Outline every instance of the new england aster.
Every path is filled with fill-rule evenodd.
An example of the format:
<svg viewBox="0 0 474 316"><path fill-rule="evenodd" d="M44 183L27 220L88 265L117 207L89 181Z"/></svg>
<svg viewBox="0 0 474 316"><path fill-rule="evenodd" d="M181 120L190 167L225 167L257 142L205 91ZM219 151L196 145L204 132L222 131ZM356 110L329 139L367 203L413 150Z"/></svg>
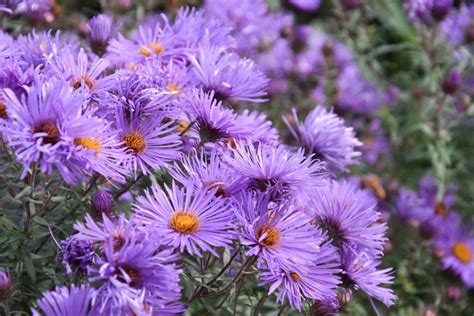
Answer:
<svg viewBox="0 0 474 316"><path fill-rule="evenodd" d="M224 247L229 248L233 238L232 226L232 211L224 200L216 197L217 187L211 190L201 189L190 183L186 183L184 188L179 188L174 182L170 187L166 186L162 189L155 185L142 196L138 197L134 209L135 219L146 226L151 226L161 234L163 243L177 249L181 252L185 251L192 255L202 256L202 251L208 251L218 257L218 253L212 247Z"/></svg>
<svg viewBox="0 0 474 316"><path fill-rule="evenodd" d="M346 127L343 119L339 117L331 111L327 111L323 106L318 106L309 113L304 122L300 122L295 109L293 109L291 118L290 116L283 119L293 135L308 154L314 154L316 158L329 162L329 166L335 168L342 170L347 170L348 165L356 163L355 159L362 154L354 149L362 144L355 136L355 131L350 127Z"/></svg>
<svg viewBox="0 0 474 316"><path fill-rule="evenodd" d="M45 292L42 297L37 303L40 310L32 309L33 316L39 316L43 315L52 316L90 316L94 315L89 307L96 294L95 289L88 285L81 285L79 288L72 284L71 287L58 287L53 291Z"/></svg>

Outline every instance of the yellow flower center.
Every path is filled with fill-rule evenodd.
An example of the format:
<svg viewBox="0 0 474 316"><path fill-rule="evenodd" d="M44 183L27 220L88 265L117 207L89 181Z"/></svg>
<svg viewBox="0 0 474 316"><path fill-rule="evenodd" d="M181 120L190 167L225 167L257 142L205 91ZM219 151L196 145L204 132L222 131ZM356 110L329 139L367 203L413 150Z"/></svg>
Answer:
<svg viewBox="0 0 474 316"><path fill-rule="evenodd" d="M8 115L6 109L6 105L2 103L0 103L0 118L5 119L9 118L8 117Z"/></svg>
<svg viewBox="0 0 474 316"><path fill-rule="evenodd" d="M301 281L302 278L301 277L298 273L294 272L290 272L290 275L293 280L297 282Z"/></svg>
<svg viewBox="0 0 474 316"><path fill-rule="evenodd" d="M464 263L468 263L472 260L472 255L468 245L462 242L456 242L452 248L452 252L457 259Z"/></svg>
<svg viewBox="0 0 474 316"><path fill-rule="evenodd" d="M94 84L93 80L86 75L85 75L75 80L72 84L72 86L75 90L80 88L81 87L83 82L89 89L89 90L93 90L94 86Z"/></svg>
<svg viewBox="0 0 474 316"><path fill-rule="evenodd" d="M178 123L177 130L179 133L183 133L188 129L190 124L189 122L184 120L181 120L176 123Z"/></svg>
<svg viewBox="0 0 474 316"><path fill-rule="evenodd" d="M74 144L78 146L82 146L87 149L94 150L95 150L96 154L100 153L102 149L102 145L100 140L96 138L79 137L74 139Z"/></svg>
<svg viewBox="0 0 474 316"><path fill-rule="evenodd" d="M180 233L187 234L191 234L197 231L200 227L199 220L197 216L198 215L186 213L182 211L178 211L173 213L170 220L170 224L171 228Z"/></svg>
<svg viewBox="0 0 474 316"><path fill-rule="evenodd" d="M181 91L181 87L178 86L178 85L171 83L166 86L166 87L171 93L171 94L175 95L179 93Z"/></svg>
<svg viewBox="0 0 474 316"><path fill-rule="evenodd" d="M50 122L46 122L38 125L33 128L33 133L45 133L48 135L43 137L43 142L47 144L56 144L59 140L60 136L60 132L56 125L54 123Z"/></svg>
<svg viewBox="0 0 474 316"><path fill-rule="evenodd" d="M279 230L275 227L271 225L265 225L258 229L256 234L258 239L260 239L265 233L266 235L263 240L260 241L261 244L266 247L272 247L277 246L280 240L280 234Z"/></svg>
<svg viewBox="0 0 474 316"><path fill-rule="evenodd" d="M126 133L122 138L122 139L127 147L133 150L135 154L139 154L143 152L144 151L146 147L146 143L145 138L141 135L139 131L134 131L132 132Z"/></svg>
<svg viewBox="0 0 474 316"><path fill-rule="evenodd" d="M164 49L163 45L162 45L158 43L153 43L140 47L140 50L139 48L138 53L145 56L145 57L149 57L154 53L155 55L159 55L163 53Z"/></svg>

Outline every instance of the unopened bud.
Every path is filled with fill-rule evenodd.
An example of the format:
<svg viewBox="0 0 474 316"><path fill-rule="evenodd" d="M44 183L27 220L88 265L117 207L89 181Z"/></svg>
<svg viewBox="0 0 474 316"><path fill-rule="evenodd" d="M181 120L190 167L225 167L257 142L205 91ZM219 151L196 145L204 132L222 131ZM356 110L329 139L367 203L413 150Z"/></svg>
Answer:
<svg viewBox="0 0 474 316"><path fill-rule="evenodd" d="M444 77L442 84L442 88L445 94L453 94L459 90L462 84L462 80L460 72L456 70L454 70Z"/></svg>
<svg viewBox="0 0 474 316"><path fill-rule="evenodd" d="M105 213L106 214L110 214L112 210L113 206L113 199L112 195L108 192L104 191L97 191L92 198L91 202L93 210L99 214Z"/></svg>

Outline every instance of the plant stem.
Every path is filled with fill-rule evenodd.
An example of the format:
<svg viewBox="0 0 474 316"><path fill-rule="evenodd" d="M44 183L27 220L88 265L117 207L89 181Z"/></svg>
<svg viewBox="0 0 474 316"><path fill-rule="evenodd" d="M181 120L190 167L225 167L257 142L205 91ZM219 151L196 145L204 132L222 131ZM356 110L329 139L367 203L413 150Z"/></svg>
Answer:
<svg viewBox="0 0 474 316"><path fill-rule="evenodd" d="M116 201L126 192L140 180L143 176L142 172L138 177L135 178L135 180L131 181L128 185L123 188L115 195L114 200Z"/></svg>
<svg viewBox="0 0 474 316"><path fill-rule="evenodd" d="M253 313L254 316L258 316L259 313L261 308L264 304L265 301L268 297L264 292L262 296L260 299L257 304Z"/></svg>

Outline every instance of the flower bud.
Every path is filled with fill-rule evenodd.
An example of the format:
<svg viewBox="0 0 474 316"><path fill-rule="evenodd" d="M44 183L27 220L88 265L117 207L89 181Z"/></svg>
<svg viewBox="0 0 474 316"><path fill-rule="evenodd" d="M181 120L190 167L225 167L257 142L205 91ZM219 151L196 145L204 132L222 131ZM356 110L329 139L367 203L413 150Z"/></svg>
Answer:
<svg viewBox="0 0 474 316"><path fill-rule="evenodd" d="M8 298L11 292L11 280L8 271L1 270L0 273L0 299L4 299Z"/></svg>
<svg viewBox="0 0 474 316"><path fill-rule="evenodd" d="M441 21L447 16L451 9L453 5L453 0L436 0L435 2L434 0L430 11L433 18L438 21Z"/></svg>
<svg viewBox="0 0 474 316"><path fill-rule="evenodd" d="M446 294L448 298L449 299L455 302L459 301L459 300L461 297L461 291L459 287L455 286L451 286L446 289Z"/></svg>
<svg viewBox="0 0 474 316"><path fill-rule="evenodd" d="M474 41L474 24L472 23L466 28L464 36L464 40L468 43L473 43Z"/></svg>
<svg viewBox="0 0 474 316"><path fill-rule="evenodd" d="M456 70L452 70L448 75L446 75L442 82L442 89L444 93L449 94L453 94L457 91L458 91L461 86L462 82L462 80L460 72Z"/></svg>
<svg viewBox="0 0 474 316"><path fill-rule="evenodd" d="M112 210L113 206L113 199L112 195L108 192L100 190L96 192L92 198L91 202L93 210L99 214L105 213L106 214L110 214Z"/></svg>
<svg viewBox="0 0 474 316"><path fill-rule="evenodd" d="M351 10L355 9L359 6L361 5L362 1L360 0L342 0L342 4L345 10Z"/></svg>

